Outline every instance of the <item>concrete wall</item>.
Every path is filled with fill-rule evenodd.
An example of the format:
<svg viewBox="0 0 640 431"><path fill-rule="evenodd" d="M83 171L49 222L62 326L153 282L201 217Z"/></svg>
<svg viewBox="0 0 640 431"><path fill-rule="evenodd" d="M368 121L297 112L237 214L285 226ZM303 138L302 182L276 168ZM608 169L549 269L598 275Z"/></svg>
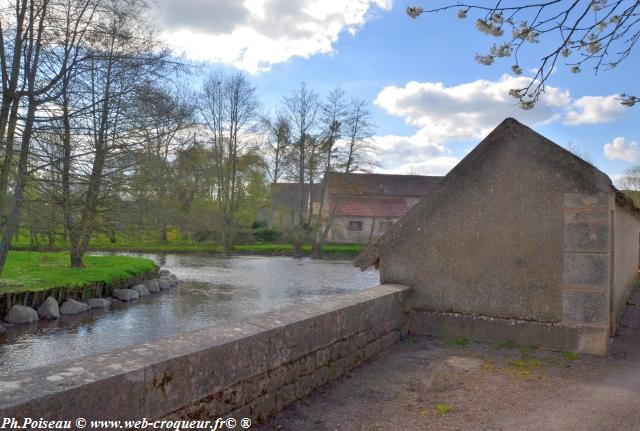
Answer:
<svg viewBox="0 0 640 431"><path fill-rule="evenodd" d="M345 243L367 243L371 240L378 239L385 231L381 226L381 222L390 222L394 223L399 219L390 217L377 217L337 216L328 234L328 239L330 242ZM363 226L362 231L350 231L348 228L350 221L361 221ZM373 232L371 232L372 224L374 224L373 228Z"/></svg>
<svg viewBox="0 0 640 431"><path fill-rule="evenodd" d="M637 281L638 277L638 271L640 244L640 221L636 216L626 209L616 203L614 214L614 252L613 303L612 329L614 333L618 323L626 305L626 301L629 291Z"/></svg>
<svg viewBox="0 0 640 431"><path fill-rule="evenodd" d="M400 340L406 332L406 318L403 302L407 287L383 285L349 294L327 296L322 302L307 304L265 314L232 324L210 328L129 348L15 374L0 384L0 416L66 419L81 417L86 419L199 418L233 417L239 419L250 416L254 422L276 412L319 386L337 378Z"/></svg>

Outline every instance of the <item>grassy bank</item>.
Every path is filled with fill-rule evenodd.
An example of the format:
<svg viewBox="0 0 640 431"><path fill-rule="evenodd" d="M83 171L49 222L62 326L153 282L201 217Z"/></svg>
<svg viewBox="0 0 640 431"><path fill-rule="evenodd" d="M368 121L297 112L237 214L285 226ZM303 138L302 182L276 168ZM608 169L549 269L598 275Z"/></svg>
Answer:
<svg viewBox="0 0 640 431"><path fill-rule="evenodd" d="M49 252L11 251L8 256L5 268L0 278L0 295L12 293L35 292L59 288L80 288L97 284L108 284L132 278L153 271L155 267L154 261L146 259L122 256L86 256L84 260L86 267L79 269L73 269L69 267L69 254L64 252Z"/></svg>
<svg viewBox="0 0 640 431"><path fill-rule="evenodd" d="M220 254L225 252L221 245L209 242L181 241L170 241L166 242L154 241L129 241L120 239L114 243L103 237L98 236L90 242L90 249L94 251L116 251L162 253L197 253ZM293 245L285 243L255 243L257 244L238 245L234 246L234 253L241 254L272 255L291 255L293 251ZM324 256L330 258L345 257L354 257L362 251L365 246L360 244L326 244L323 249ZM25 237L22 237L11 245L14 250L47 250L48 246L43 244L35 247L27 241ZM68 246L60 240L55 243L54 250L65 250ZM307 255L311 253L311 244L305 244L302 251Z"/></svg>

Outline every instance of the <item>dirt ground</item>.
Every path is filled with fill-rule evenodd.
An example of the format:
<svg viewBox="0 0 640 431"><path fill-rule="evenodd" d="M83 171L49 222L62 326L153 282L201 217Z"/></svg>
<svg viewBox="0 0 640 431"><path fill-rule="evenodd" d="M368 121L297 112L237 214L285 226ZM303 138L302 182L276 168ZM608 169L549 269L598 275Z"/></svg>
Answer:
<svg viewBox="0 0 640 431"><path fill-rule="evenodd" d="M620 326L619 335L613 339L609 356L605 358L578 356L565 352L544 352L533 346L521 347L508 344L494 345L468 342L463 339L447 340L411 337L382 354L373 362L362 366L340 380L316 390L308 397L291 405L276 417L258 429L262 431L280 430L285 431L328 430L332 431L411 430L530 430L597 431L640 430L640 304L640 291L636 289Z"/></svg>

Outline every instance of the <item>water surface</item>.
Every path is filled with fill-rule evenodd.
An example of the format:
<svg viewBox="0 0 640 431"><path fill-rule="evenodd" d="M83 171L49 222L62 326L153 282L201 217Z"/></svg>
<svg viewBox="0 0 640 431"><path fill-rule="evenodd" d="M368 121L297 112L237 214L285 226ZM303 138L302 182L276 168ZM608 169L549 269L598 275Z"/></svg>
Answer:
<svg viewBox="0 0 640 431"><path fill-rule="evenodd" d="M292 305L321 300L323 296L375 286L379 279L377 271L361 272L347 261L324 261L283 257L226 257L214 256L130 254L154 259L161 267L175 273L182 282L179 288L146 297L128 304L123 303L115 304L109 311L93 310L78 316L63 316L60 320L49 322L41 321L34 325L10 327L0 339L0 376L23 370L146 342L175 334L246 317Z"/></svg>

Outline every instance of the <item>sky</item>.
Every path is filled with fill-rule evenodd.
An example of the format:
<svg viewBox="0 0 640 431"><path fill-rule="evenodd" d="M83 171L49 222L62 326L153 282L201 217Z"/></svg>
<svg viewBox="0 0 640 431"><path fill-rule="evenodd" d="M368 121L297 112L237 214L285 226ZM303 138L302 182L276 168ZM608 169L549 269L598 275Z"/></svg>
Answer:
<svg viewBox="0 0 640 431"><path fill-rule="evenodd" d="M506 117L514 117L559 144L569 148L618 181L626 169L640 163L640 106L626 108L616 100L620 93L640 95L637 75L640 70L640 56L636 51L613 70L594 72L590 67L575 75L566 64L559 64L547 82L546 91L534 109L526 111L518 108L508 89L522 87L528 76L532 76L543 52L551 47L553 40L528 45L519 63L525 73L518 77L511 72L512 58L502 58L490 67L476 63L473 56L486 53L496 39L477 30L474 24L476 16L458 19L455 10L411 18L406 13L407 6L433 7L446 2L433 0L365 0L156 0L162 35L176 53L192 61L203 62L215 68L244 70L254 83L265 107L273 107L302 81L324 96L337 85L345 90L348 96L368 100L376 130L372 140L375 172L407 174L444 175Z"/></svg>

